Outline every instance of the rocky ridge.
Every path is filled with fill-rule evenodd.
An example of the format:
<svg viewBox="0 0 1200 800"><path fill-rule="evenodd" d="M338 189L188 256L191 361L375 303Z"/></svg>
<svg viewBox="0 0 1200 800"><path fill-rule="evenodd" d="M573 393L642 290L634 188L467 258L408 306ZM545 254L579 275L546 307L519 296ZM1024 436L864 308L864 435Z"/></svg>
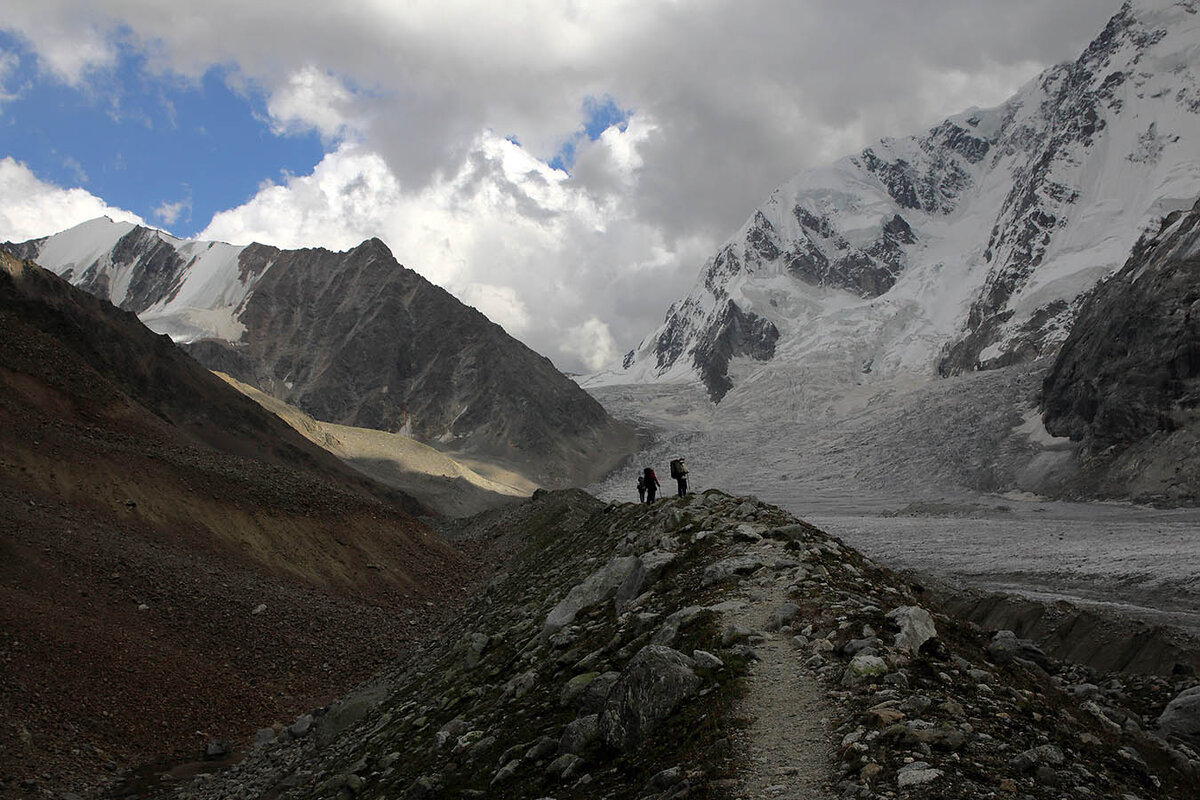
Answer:
<svg viewBox="0 0 1200 800"><path fill-rule="evenodd" d="M986 631L945 614L915 586L777 507L712 491L648 505L602 503L579 491L540 493L527 503L463 523L447 535L500 560L500 570L458 619L351 695L282 729L262 729L245 761L225 771L164 792L180 798L540 797L581 798L783 797L803 785L812 797L1082 797L1187 798L1200 796L1195 676L1107 675L1058 661L1009 631ZM764 695L754 678L784 667L794 670L780 693ZM766 717L788 746L761 748L755 725ZM801 707L826 719L797 718Z"/></svg>
<svg viewBox="0 0 1200 800"><path fill-rule="evenodd" d="M1043 384L1042 409L1047 431L1082 443L1081 458L1083 473L1072 490L1144 501L1195 502L1200 486L1200 257L1200 202L1164 220L1160 232L1141 241L1123 268L1087 296L1074 327Z"/></svg>

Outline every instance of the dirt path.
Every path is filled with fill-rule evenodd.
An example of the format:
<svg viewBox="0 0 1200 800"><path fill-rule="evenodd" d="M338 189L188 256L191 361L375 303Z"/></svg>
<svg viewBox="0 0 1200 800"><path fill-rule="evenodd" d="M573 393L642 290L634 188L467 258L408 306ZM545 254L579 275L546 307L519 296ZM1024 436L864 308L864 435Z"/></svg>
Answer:
<svg viewBox="0 0 1200 800"><path fill-rule="evenodd" d="M746 605L723 614L723 624L743 626L754 631L751 642L760 660L752 662L740 714L753 721L740 744L747 756L747 768L743 775L737 797L749 800L822 800L833 797L826 788L832 777L834 754L831 744L834 710L813 674L802 666L808 651L798 650L792 643L790 630L773 633L763 631L773 611L788 600L786 592L787 573L774 573L762 577L738 596Z"/></svg>

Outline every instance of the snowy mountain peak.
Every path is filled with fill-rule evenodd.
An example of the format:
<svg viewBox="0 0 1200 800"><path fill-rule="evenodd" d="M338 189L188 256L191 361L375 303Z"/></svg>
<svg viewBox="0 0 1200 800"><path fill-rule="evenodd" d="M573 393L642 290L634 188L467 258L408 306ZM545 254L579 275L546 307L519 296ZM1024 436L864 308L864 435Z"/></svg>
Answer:
<svg viewBox="0 0 1200 800"><path fill-rule="evenodd" d="M1171 211L1190 207L1200 192L1200 20L1196 2L1137 1L1126 3L1076 61L1049 68L998 108L965 110L917 136L884 139L829 166L805 171L778 189L703 267L691 294L671 307L662 326L626 356L620 368L591 378L590 383L702 380L717 401L730 389L739 364L785 359L855 382L899 374L949 374L1028 361L1056 351L1068 332L1083 293L1121 266L1137 239Z"/></svg>

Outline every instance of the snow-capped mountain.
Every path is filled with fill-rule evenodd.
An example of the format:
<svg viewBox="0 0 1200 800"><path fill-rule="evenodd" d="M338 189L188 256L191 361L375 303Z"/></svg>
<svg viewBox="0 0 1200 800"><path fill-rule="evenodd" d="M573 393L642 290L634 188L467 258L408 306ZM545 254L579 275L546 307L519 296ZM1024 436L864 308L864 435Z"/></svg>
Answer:
<svg viewBox="0 0 1200 800"><path fill-rule="evenodd" d="M402 433L453 453L499 462L542 485L564 485L600 476L632 447L634 435L548 361L508 335L480 313L398 263L383 243L373 239L341 254L321 249L285 250L258 244L242 247L216 242L183 240L143 227L99 218L47 238L3 246L18 257L29 259L139 317L149 328L178 342L204 365L229 374L299 408L322 421Z"/></svg>
<svg viewBox="0 0 1200 800"><path fill-rule="evenodd" d="M730 365L772 360L805 365L835 381L853 383L900 375L946 375L1025 362L1056 351L1069 331L1082 295L1124 263L1134 243L1170 212L1191 207L1200 190L1200 5L1192 0L1139 0L1126 3L1076 61L1048 69L1000 107L965 111L918 136L883 140L826 168L807 170L777 190L702 268L692 293L669 308L665 322L611 371L588 378L583 384L701 380L717 402L735 385Z"/></svg>

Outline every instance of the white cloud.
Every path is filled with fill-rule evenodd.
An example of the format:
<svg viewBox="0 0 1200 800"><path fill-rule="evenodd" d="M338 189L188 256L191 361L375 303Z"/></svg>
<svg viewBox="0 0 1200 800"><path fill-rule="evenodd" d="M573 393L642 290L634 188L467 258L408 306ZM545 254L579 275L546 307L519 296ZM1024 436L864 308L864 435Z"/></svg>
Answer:
<svg viewBox="0 0 1200 800"><path fill-rule="evenodd" d="M610 328L614 321L629 330L635 321L658 318L675 295L678 263L689 273L715 239L670 241L657 229L637 223L623 193L634 173L636 143L647 128L633 119L624 133L612 129L584 154L597 174L607 169L606 192L590 191L492 132L479 134L459 172L408 192L380 155L348 142L326 156L311 174L264 186L247 204L218 214L199 236L242 244L255 240L282 247L325 246L342 251L374 235L389 245L399 261L478 309L539 352L553 355L563 368L578 370L618 353Z"/></svg>
<svg viewBox="0 0 1200 800"><path fill-rule="evenodd" d="M528 311L513 287L476 283L468 283L460 289L458 294L461 301L477 309L491 320L502 326L510 335L519 336L528 329L531 321Z"/></svg>
<svg viewBox="0 0 1200 800"><path fill-rule="evenodd" d="M10 157L0 158L0 240L21 241L48 235L100 216L106 216L119 221L129 221L142 224L143 220L135 214L122 209L112 207L82 188L63 189L41 181L22 163Z"/></svg>
<svg viewBox="0 0 1200 800"><path fill-rule="evenodd" d="M349 128L354 127L353 111L354 95L343 83L334 76L311 65L307 65L289 76L285 83L272 94L267 107L272 119L273 129L279 135L311 129L315 130L326 140L338 139Z"/></svg>
<svg viewBox="0 0 1200 800"><path fill-rule="evenodd" d="M591 371L596 371L613 362L619 354L615 343L607 325L594 316L579 325L567 329L563 342L559 345L558 350L580 361Z"/></svg>
<svg viewBox="0 0 1200 800"><path fill-rule="evenodd" d="M389 243L399 259L464 298L484 290L528 344L574 369L608 346L597 327L580 332L594 316L619 350L631 347L661 319L667 305L686 291L703 259L776 187L800 171L852 152L879 137L913 134L968 106L995 104L1049 63L1073 59L1119 6L1121 0L910 0L869 0L655 1L482 3L471 0L416 0L401 4L362 0L298 6L290 0L199 0L184 4L139 0L13 0L0 24L30 40L45 68L71 83L112 65L117 39L142 46L151 68L196 77L215 65L228 66L231 78L265 89L274 131L314 130L337 147L311 172L266 186L247 203L216 215L203 236L344 249L374 235ZM544 165L579 128L585 99L607 96L635 113L624 131L612 127L596 142L581 142L570 177Z"/></svg>
<svg viewBox="0 0 1200 800"><path fill-rule="evenodd" d="M153 212L154 217L159 220L162 224L169 226L175 225L181 218L190 213L191 207L191 200L184 199L173 203L164 201Z"/></svg>

